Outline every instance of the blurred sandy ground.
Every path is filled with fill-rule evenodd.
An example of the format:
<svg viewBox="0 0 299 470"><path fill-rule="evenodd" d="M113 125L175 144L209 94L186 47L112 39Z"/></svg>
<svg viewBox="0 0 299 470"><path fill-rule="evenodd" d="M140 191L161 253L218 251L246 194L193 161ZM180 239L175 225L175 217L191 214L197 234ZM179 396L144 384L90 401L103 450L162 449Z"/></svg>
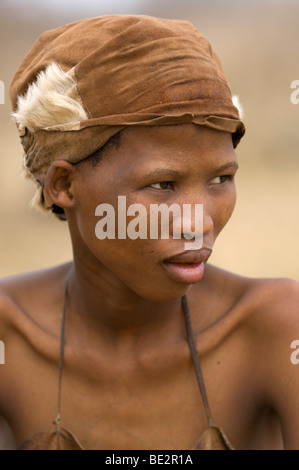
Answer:
<svg viewBox="0 0 299 470"><path fill-rule="evenodd" d="M238 95L244 108L247 136L238 148L240 167L237 179L238 201L234 215L217 242L211 260L214 264L242 275L257 277L291 277L299 280L299 105L292 105L290 99L292 80L299 79L299 3L286 0L237 1L163 0L136 1L133 7L123 1L117 9L114 5L109 11L102 0L97 2L97 8L89 4L89 0L81 2L86 8L80 12L73 8L64 13L58 5L55 13L45 10L47 2L40 2L33 7L31 1L0 1L0 33L1 67L0 78L6 85L6 104L0 105L0 139L1 145L0 168L0 277L42 268L68 261L72 255L67 225L50 216L44 216L27 208L34 191L32 183L22 180L19 172L22 152L15 127L9 118L10 108L8 93L9 84L16 69L33 42L42 31L86 17L112 13L145 14L156 16L190 20L210 41L220 57L233 93Z"/></svg>

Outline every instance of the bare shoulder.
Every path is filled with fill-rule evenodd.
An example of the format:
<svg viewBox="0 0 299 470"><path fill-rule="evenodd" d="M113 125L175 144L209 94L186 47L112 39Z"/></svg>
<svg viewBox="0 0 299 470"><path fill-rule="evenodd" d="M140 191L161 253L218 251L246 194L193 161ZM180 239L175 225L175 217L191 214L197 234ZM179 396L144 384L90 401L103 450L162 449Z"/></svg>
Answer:
<svg viewBox="0 0 299 470"><path fill-rule="evenodd" d="M196 302L200 305L202 297L202 308L208 319L204 328L198 329L198 352L211 352L210 358L217 358L218 362L226 365L225 374L233 380L235 392L244 398L244 409L247 400L250 416L262 410L271 410L279 419L285 449L299 449L298 427L299 416L299 283L295 280L284 278L250 278L236 275L211 266L206 271L206 277L202 287L197 286ZM200 315L201 307L198 307L198 319Z"/></svg>
<svg viewBox="0 0 299 470"><path fill-rule="evenodd" d="M243 317L242 319L247 330L251 345L255 350L256 354L259 359L260 364L264 363L265 370L269 371L273 368L273 374L276 375L280 363L285 371L285 366L288 366L290 362L290 348L292 341L299 338L299 282L295 280L287 278L261 278L259 279L248 279L247 286L243 298Z"/></svg>
<svg viewBox="0 0 299 470"><path fill-rule="evenodd" d="M22 409L28 409L28 404L35 394L34 388L38 385L45 388L45 383L52 385L47 376L50 364L57 364L59 347L61 320L65 281L70 265L63 265L53 268L4 278L0 280L0 365L0 432L0 448L15 448L16 444L14 440L16 429L13 424L20 419L17 415ZM21 386L22 394L18 393Z"/></svg>
<svg viewBox="0 0 299 470"><path fill-rule="evenodd" d="M253 280L248 291L249 303L249 313L247 316L247 325L251 335L251 342L256 349L256 353L259 357L259 363L261 367L264 363L264 371L271 372L271 379L277 378L277 390L280 389L284 375L291 371L290 364L291 350L293 342L299 339L299 282L295 280L286 278L278 278L276 279L261 279Z"/></svg>
<svg viewBox="0 0 299 470"><path fill-rule="evenodd" d="M195 286L194 293L190 292L190 308L196 313L195 320L198 326L196 330L205 332L209 346L215 345L233 332L242 333L245 341L252 345L258 344L263 345L271 344L283 335L287 336L294 333L294 329L298 329L298 340L299 338L299 283L295 280L284 278L251 278L234 274L211 265L207 267L202 283Z"/></svg>
<svg viewBox="0 0 299 470"><path fill-rule="evenodd" d="M299 325L299 282L295 280L287 278L262 278L260 279L249 279L248 282L245 296L250 310L248 320L254 326L258 326L259 329L272 335L282 334L288 332L294 327Z"/></svg>
<svg viewBox="0 0 299 470"><path fill-rule="evenodd" d="M287 278L252 278L239 275L211 266L208 274L207 285L216 295L217 299L223 302L227 307L229 311L241 307L242 313L240 320L253 322L257 321L269 326L274 325L277 329L277 322L283 321L284 324L292 324L293 321L298 321L299 297L299 282L295 280Z"/></svg>
<svg viewBox="0 0 299 470"><path fill-rule="evenodd" d="M280 421L285 449L299 449L298 429L299 417L299 398L298 394L299 382L299 283L291 279L262 279L253 283L251 290L254 301L250 315L248 316L247 325L250 332L250 342L255 362L254 369L259 381L264 402L277 413Z"/></svg>
<svg viewBox="0 0 299 470"><path fill-rule="evenodd" d="M61 287L70 268L70 263L59 266L34 272L20 274L0 279L0 330L3 334L7 328L12 327L26 323L36 324L42 328L51 328L51 315L49 315L49 306L54 315L56 310L55 306L61 303Z"/></svg>

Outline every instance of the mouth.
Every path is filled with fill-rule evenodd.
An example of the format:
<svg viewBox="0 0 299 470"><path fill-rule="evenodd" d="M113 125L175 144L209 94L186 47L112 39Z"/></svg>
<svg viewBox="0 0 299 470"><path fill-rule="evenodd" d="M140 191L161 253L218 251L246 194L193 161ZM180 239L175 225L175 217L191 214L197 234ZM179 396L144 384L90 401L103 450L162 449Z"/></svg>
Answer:
<svg viewBox="0 0 299 470"><path fill-rule="evenodd" d="M178 282L186 284L192 284L197 282L203 277L205 265L212 252L210 248L205 247L198 250L193 250L184 252L163 260L162 264L165 269L172 279Z"/></svg>

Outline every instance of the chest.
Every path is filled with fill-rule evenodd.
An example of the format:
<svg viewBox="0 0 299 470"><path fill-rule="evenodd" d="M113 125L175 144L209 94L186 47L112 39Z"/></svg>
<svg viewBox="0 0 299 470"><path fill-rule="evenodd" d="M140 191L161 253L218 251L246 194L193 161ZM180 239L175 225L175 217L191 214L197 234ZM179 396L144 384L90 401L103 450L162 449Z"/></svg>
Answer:
<svg viewBox="0 0 299 470"><path fill-rule="evenodd" d="M207 426L206 412L190 355L183 353L174 355L170 352L164 356L153 358L145 358L137 363L102 361L98 362L91 358L86 358L80 362L72 361L64 364L61 386L61 409L62 425L71 430L86 449L191 449ZM201 359L201 366L208 399L213 419L224 431L234 448L245 448L253 443L256 436L257 448L271 437L274 446L277 441L277 422L264 418L260 420L255 399L256 385L248 367L246 357L240 353L238 360L232 356L236 356L230 348L219 349ZM57 414L59 389L58 364L28 360L25 354L20 365L11 368L11 387L14 382L23 385L11 393L11 399L6 403L13 432L19 444L35 433L50 427Z"/></svg>

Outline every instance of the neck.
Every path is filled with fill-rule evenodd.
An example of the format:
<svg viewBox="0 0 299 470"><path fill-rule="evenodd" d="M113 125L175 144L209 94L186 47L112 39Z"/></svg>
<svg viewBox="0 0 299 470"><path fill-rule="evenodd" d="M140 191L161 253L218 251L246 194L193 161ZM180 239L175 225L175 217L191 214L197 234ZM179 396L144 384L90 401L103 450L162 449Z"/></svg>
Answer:
<svg viewBox="0 0 299 470"><path fill-rule="evenodd" d="M156 302L142 298L125 285L118 279L103 265L97 264L96 268L85 260L82 264L75 256L69 280L69 308L72 313L73 321L77 322L77 327L84 329L90 336L90 332L105 339L105 341L134 341L138 338L154 337L156 335L170 335L176 339L178 334L183 337L185 332L181 302L181 298L168 301Z"/></svg>

